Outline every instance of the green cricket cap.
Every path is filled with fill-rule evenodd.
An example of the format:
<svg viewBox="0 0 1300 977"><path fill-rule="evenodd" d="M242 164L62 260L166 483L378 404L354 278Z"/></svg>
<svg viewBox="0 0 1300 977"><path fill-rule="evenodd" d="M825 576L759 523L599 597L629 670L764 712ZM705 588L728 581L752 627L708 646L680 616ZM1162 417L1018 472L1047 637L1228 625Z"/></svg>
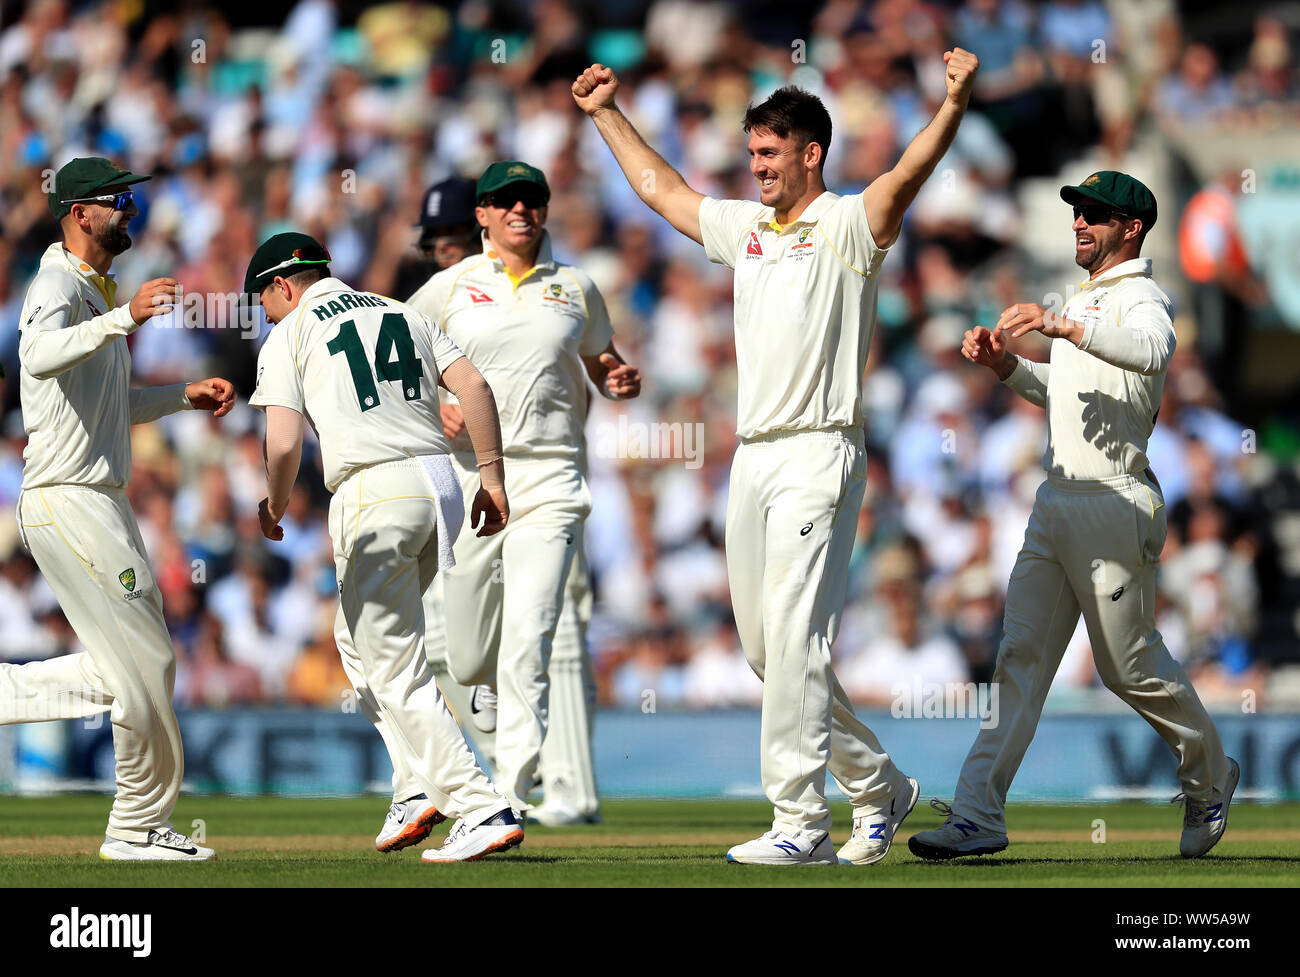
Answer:
<svg viewBox="0 0 1300 977"><path fill-rule="evenodd" d="M100 195L110 188L151 180L151 175L137 174L113 164L110 160L100 157L74 158L59 169L55 176L54 184L47 196L49 209L57 219L69 214L72 201Z"/></svg>
<svg viewBox="0 0 1300 977"><path fill-rule="evenodd" d="M288 277L309 267L328 267L330 256L328 250L311 236L297 232L286 232L272 236L257 249L249 263L244 282L244 292L257 295L273 281L276 276Z"/></svg>
<svg viewBox="0 0 1300 977"><path fill-rule="evenodd" d="M1154 196L1147 186L1129 175L1115 171L1099 171L1089 176L1079 185L1062 187L1060 193L1061 199L1072 205L1084 200L1103 204L1127 216L1141 218L1146 231L1155 225L1157 217L1157 204Z"/></svg>
<svg viewBox="0 0 1300 977"><path fill-rule="evenodd" d="M475 197L477 201L482 201L485 196L505 186L517 183L526 183L533 184L544 190L548 198L550 194L549 186L541 170L519 160L497 161L487 167L477 181Z"/></svg>

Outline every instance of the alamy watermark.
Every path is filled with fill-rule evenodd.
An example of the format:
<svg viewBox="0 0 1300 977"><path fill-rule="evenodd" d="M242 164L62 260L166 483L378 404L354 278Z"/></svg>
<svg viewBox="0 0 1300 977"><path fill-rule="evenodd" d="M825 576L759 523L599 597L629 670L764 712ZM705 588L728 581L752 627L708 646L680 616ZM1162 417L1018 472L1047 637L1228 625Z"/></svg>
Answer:
<svg viewBox="0 0 1300 977"><path fill-rule="evenodd" d="M891 714L894 718L929 719L978 718L983 729L997 728L999 721L999 686L995 683L984 684L951 682L941 683L915 681L910 684L896 683L891 686Z"/></svg>
<svg viewBox="0 0 1300 977"><path fill-rule="evenodd" d="M697 422L651 422L629 421L627 414L621 414L616 422L602 422L594 426L593 435L590 440L591 449L597 457L624 459L684 459L686 469L699 469L703 463L704 424Z"/></svg>

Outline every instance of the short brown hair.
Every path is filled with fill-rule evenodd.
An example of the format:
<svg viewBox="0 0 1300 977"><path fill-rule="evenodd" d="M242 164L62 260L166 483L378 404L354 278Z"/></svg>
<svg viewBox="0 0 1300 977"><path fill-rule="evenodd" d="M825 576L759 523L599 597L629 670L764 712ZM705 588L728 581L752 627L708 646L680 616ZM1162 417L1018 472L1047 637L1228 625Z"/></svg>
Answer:
<svg viewBox="0 0 1300 977"><path fill-rule="evenodd" d="M832 124L829 114L820 98L795 86L788 86L778 90L757 106L751 105L745 114L743 128L746 133L759 129L770 131L780 138L793 138L805 146L813 142L818 143L822 151L820 166L824 167L832 136Z"/></svg>

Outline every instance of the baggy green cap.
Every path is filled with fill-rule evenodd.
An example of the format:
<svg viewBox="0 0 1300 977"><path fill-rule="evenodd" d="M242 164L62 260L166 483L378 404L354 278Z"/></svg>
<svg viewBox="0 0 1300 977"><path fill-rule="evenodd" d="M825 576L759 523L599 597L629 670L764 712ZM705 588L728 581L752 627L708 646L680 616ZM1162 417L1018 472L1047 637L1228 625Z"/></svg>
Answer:
<svg viewBox="0 0 1300 977"><path fill-rule="evenodd" d="M330 259L329 251L311 236L297 232L286 232L272 236L257 249L249 263L244 283L244 292L257 295L277 277L288 277L308 267L328 266Z"/></svg>
<svg viewBox="0 0 1300 977"><path fill-rule="evenodd" d="M508 185L518 183L531 183L543 189L549 199L550 192L549 186L541 170L518 160L496 162L488 166L479 178L476 187L476 200L481 202L486 195Z"/></svg>
<svg viewBox="0 0 1300 977"><path fill-rule="evenodd" d="M1157 205L1155 197L1145 185L1129 175L1115 171L1099 171L1089 176L1079 185L1062 187L1060 193L1061 199L1072 205L1084 200L1104 204L1125 215L1142 219L1144 228L1148 230L1155 225L1157 217Z"/></svg>
<svg viewBox="0 0 1300 977"><path fill-rule="evenodd" d="M56 173L53 187L47 196L49 208L54 217L61 218L69 213L72 201L100 195L109 188L151 180L150 175L132 173L101 157L89 157L72 159Z"/></svg>

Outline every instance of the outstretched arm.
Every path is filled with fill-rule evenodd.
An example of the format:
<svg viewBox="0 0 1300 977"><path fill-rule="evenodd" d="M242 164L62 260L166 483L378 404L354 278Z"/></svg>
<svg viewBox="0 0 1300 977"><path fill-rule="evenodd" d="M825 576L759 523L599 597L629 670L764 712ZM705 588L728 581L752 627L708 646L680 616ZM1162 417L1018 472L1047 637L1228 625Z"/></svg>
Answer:
<svg viewBox="0 0 1300 977"><path fill-rule="evenodd" d="M278 524L285 514L301 460L303 416L300 412L283 406L269 405L266 409L266 433L264 443L264 458L267 476L268 495L259 503L259 519L264 535L271 540L283 540L283 529Z"/></svg>
<svg viewBox="0 0 1300 977"><path fill-rule="evenodd" d="M975 55L960 48L944 53L947 70L947 97L929 124L915 136L894 168L873 181L862 195L873 239L880 248L888 248L901 230L904 215L924 183L950 147L967 106L979 63Z"/></svg>
<svg viewBox="0 0 1300 977"><path fill-rule="evenodd" d="M699 208L704 196L688 186L682 176L648 145L614 102L619 83L612 69L599 64L594 64L575 79L572 94L578 106L591 117L598 131L613 153L629 183L645 203L663 217L676 229L698 243L703 243L699 219Z"/></svg>

